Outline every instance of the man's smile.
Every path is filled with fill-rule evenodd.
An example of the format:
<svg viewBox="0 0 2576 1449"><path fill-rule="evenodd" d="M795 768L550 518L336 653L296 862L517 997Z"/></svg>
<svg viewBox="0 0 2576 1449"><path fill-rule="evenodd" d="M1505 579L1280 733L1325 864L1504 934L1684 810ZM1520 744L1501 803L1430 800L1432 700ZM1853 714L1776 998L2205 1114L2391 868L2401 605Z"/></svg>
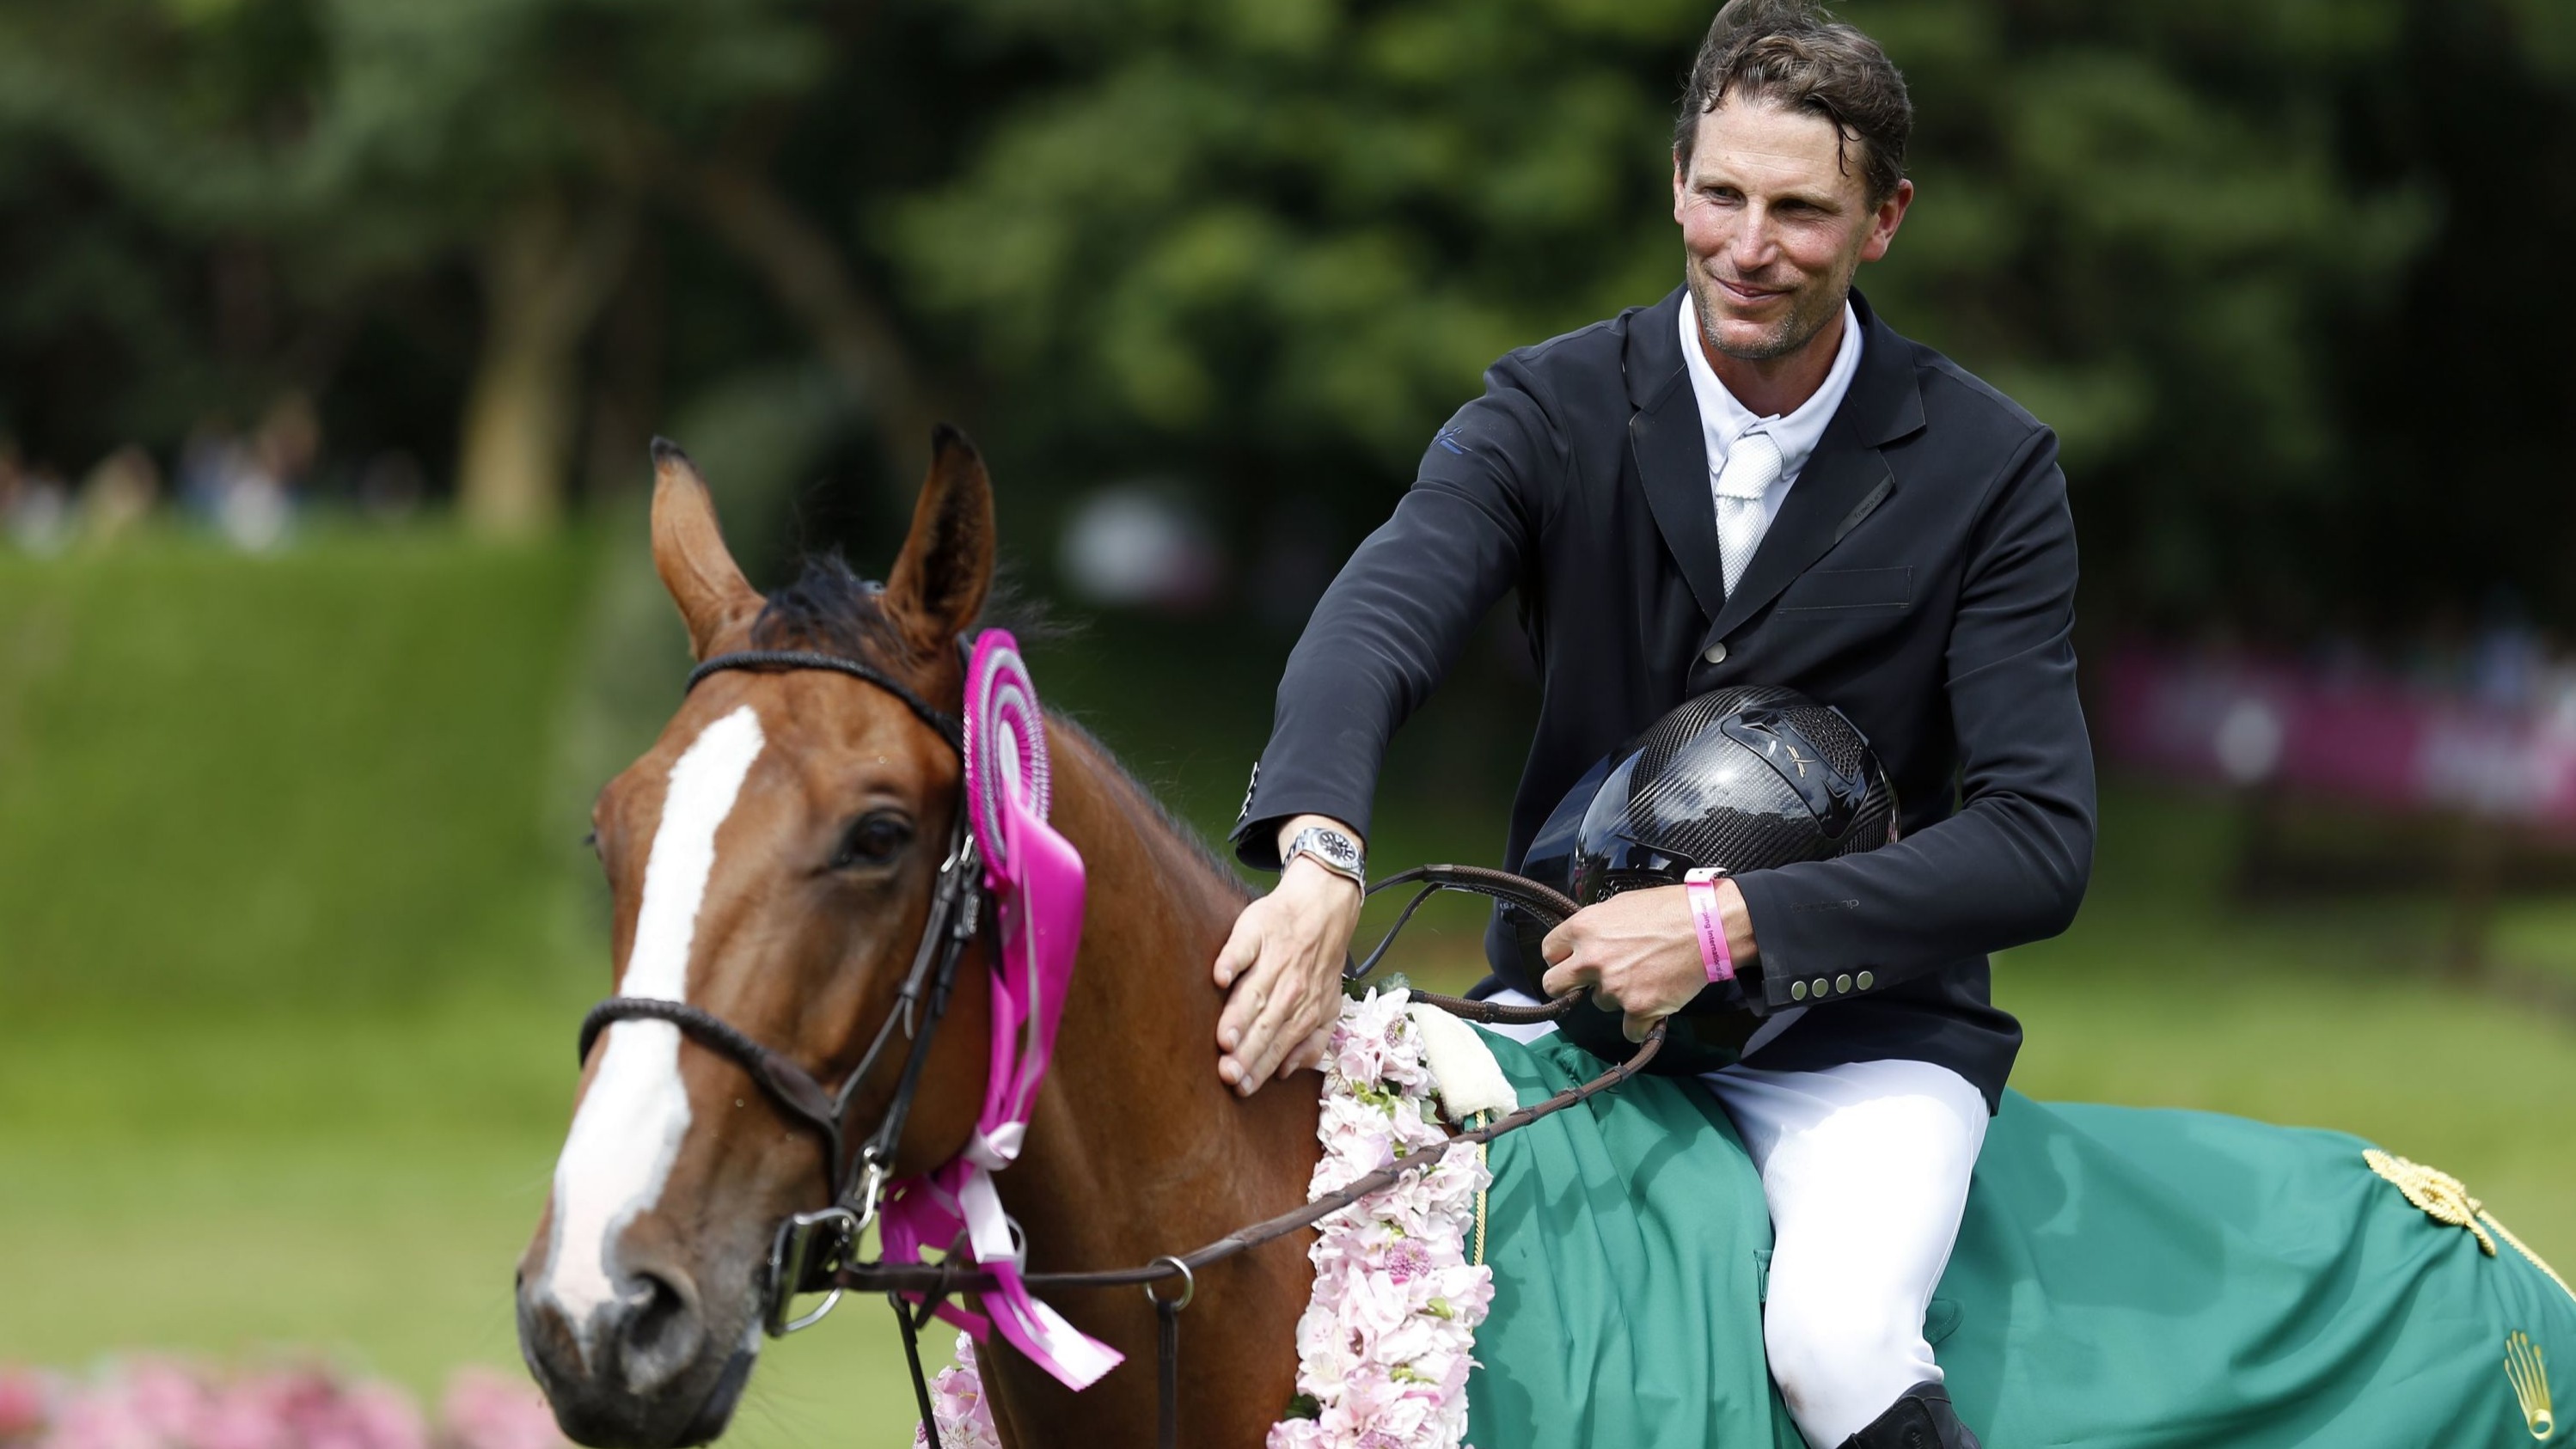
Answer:
<svg viewBox="0 0 2576 1449"><path fill-rule="evenodd" d="M1767 288L1722 277L1713 278L1721 292L1728 300L1740 306L1755 307L1787 294L1787 288Z"/></svg>

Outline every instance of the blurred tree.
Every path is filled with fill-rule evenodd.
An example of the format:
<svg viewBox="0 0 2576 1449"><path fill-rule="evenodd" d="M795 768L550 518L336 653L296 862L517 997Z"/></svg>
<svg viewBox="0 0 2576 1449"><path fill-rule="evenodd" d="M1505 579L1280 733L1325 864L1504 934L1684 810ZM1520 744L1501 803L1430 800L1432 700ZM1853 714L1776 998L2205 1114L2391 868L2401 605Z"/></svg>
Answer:
<svg viewBox="0 0 2576 1449"><path fill-rule="evenodd" d="M94 324L112 323L107 352L204 408L254 409L262 390L309 377L356 325L352 313L461 265L479 301L454 399L457 498L470 524L498 535L544 530L561 514L584 398L585 348L657 214L697 224L740 258L906 450L920 448L933 410L901 330L849 262L852 247L763 172L817 86L851 53L871 63L862 17L792 0L464 0L428 7L377 0L107 0L75 8L11 0L0 14L0 211L23 210L29 249L13 332L39 334L38 353L102 351ZM204 255L217 257L214 298L202 298L185 272ZM163 415L146 432L168 438L188 423Z"/></svg>
<svg viewBox="0 0 2576 1449"><path fill-rule="evenodd" d="M1240 493L1322 492L1371 522L1436 425L1499 352L1661 295L1680 279L1666 192L1669 104L1714 5L1708 0L1428 0L1398 7L1311 0L1216 5L1130 0L1077 9L1018 0L975 0L967 7L990 42L1044 52L1051 78L1011 99L968 168L903 211L890 239L923 304L972 320L983 361L1059 456L1187 458ZM2499 73L2528 74L2518 42L2568 27L2549 1L2209 0L2111 8L2076 0L1854 0L1842 12L1885 42L1915 91L1920 201L1890 260L1862 281L1897 326L1957 355L2060 429L2086 530L2091 606L2131 622L2312 591L2337 572L2319 517L2354 505L2360 460L2348 350L2400 309L2462 166L2423 147L2382 166L2359 142L2401 98L2418 109L2492 90ZM2420 32L2474 13L2487 68L2420 65Z"/></svg>
<svg viewBox="0 0 2576 1449"><path fill-rule="evenodd" d="M290 184L305 197L328 200L340 246L369 260L415 262L453 247L470 257L484 302L480 342L460 421L457 494L468 522L491 533L522 533L550 526L562 505L579 417L581 346L623 276L650 191L747 112L798 98L823 74L829 51L800 4L687 0L457 0L429 7L376 0L325 0L319 19L328 63L309 136L293 159Z"/></svg>
<svg viewBox="0 0 2576 1449"><path fill-rule="evenodd" d="M560 511L585 425L599 476L634 477L641 434L676 407L816 358L850 398L813 414L810 446L907 494L927 424L985 399L1022 538L1042 530L1050 484L1144 472L1195 480L1235 537L1328 554L1381 514L1429 434L1498 353L1663 295L1679 276L1666 195L1669 105L1715 0L866 0L87 0L0 0L0 427L68 470L133 437L166 449L202 416L251 417L288 387L319 397L334 447L398 433L492 530L541 528ZM2110 8L2080 0L1849 0L1848 16L1884 39L1916 91L1921 205L1867 288L1895 322L1992 378L2060 429L2086 530L2089 617L2388 622L2504 577L2549 618L2576 625L2576 506L2539 419L2576 394L2576 363L2557 341L2576 299L2550 248L2576 210L2530 168L2576 139L2576 24L2563 0L2214 0ZM2421 507L2425 477L2446 479L2449 507Z"/></svg>
<svg viewBox="0 0 2576 1449"><path fill-rule="evenodd" d="M963 173L901 212L888 238L923 304L972 319L980 360L1054 431L1092 447L1165 458L1176 453L1235 478L1275 475L1345 497L1382 490L1499 352L1665 291L1675 252L1661 231L1670 82L1710 8L1701 0L1435 0L1395 7L1313 0L1123 0L1079 9L1008 0L975 0L966 7L988 43L1042 52L1053 80L1009 99Z"/></svg>
<svg viewBox="0 0 2576 1449"><path fill-rule="evenodd" d="M252 412L285 380L289 359L329 348L294 296L303 280L262 247L258 228L275 197L262 165L265 149L300 130L317 41L300 6L278 2L215 7L108 0L74 7L13 0L0 5L0 262L11 282L0 308L0 421L37 458L69 470L128 437L171 441L205 411Z"/></svg>
<svg viewBox="0 0 2576 1449"><path fill-rule="evenodd" d="M2411 170L2370 171L2346 165L2351 105L2392 51L2406 8L2402 0L2286 0L2258 7L2212 0L2111 8L2065 0L1915 0L1850 7L1903 64L1916 100L1919 204L1874 287L1894 318L2008 391L2059 431L2085 537L2092 609L2135 626L2152 614L2203 616L2216 598L2244 599L2276 581L2298 521L2341 491L2352 457L2340 428L2334 349L2362 318L2387 310L2435 215L2435 179Z"/></svg>
<svg viewBox="0 0 2576 1449"><path fill-rule="evenodd" d="M2347 165L2357 173L2422 177L2438 199L2433 232L2415 264L2345 333L2319 350L2337 384L2345 469L2332 496L2301 514L2295 543L2274 566L2342 622L2432 645L2471 620L2538 623L2558 631L2561 650L2576 625L2576 498L2558 425L2576 406L2576 354L2566 343L2576 312L2576 273L2564 265L2562 239L2576 229L2576 193L2559 181L2555 162L2576 147L2576 8L2553 0L2469 4L2425 2L2407 5L2403 26L2371 64L2372 81L2354 101Z"/></svg>

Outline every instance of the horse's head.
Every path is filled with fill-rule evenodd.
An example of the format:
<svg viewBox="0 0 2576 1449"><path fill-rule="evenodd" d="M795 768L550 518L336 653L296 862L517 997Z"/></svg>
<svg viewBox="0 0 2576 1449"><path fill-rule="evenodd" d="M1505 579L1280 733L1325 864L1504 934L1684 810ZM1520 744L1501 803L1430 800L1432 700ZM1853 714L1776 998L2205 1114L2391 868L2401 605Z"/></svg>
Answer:
<svg viewBox="0 0 2576 1449"><path fill-rule="evenodd" d="M887 689L826 671L713 673L692 691L651 750L603 789L594 811L597 847L614 896L613 958L619 995L687 1002L834 1087L856 1070L912 966L959 807L960 761L947 740L906 705L900 690L953 711L962 683L955 641L983 606L993 565L992 501L983 466L964 438L943 429L906 543L882 591L827 570L769 601L751 589L725 547L705 484L679 449L657 443L652 528L655 561L701 659L745 649L801 648L859 660L895 684ZM518 1312L523 1351L567 1432L587 1445L695 1445L724 1429L759 1347L768 1252L781 1220L829 1201L822 1137L776 1104L731 1055L709 1050L666 1020L628 1018L611 1023L592 1047L547 1206L519 1268ZM896 1167L922 1171L963 1144L982 1094L988 1001L965 969L947 1027L931 1050ZM898 1033L848 1103L851 1141L867 1134L892 1098L907 1044Z"/></svg>

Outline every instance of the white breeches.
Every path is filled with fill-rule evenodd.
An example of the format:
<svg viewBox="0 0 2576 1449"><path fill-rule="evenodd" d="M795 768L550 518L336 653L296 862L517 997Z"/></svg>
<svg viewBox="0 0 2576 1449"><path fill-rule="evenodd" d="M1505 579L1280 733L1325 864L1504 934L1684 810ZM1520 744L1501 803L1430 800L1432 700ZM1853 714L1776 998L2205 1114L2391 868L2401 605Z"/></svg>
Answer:
<svg viewBox="0 0 2576 1449"><path fill-rule="evenodd" d="M1735 1066L1700 1078L1727 1109L1762 1179L1775 1233L1763 1324L1770 1370L1811 1449L1834 1449L1885 1411L1908 1387L1944 1378L1922 1333L1925 1313L1951 1253L1989 1117L1981 1093L1957 1073L1928 1063L1887 1059L1814 1071L1774 1071ZM1525 1040L1555 1028L1491 1028ZM1511 1004L1535 1004L1508 990L1492 999Z"/></svg>

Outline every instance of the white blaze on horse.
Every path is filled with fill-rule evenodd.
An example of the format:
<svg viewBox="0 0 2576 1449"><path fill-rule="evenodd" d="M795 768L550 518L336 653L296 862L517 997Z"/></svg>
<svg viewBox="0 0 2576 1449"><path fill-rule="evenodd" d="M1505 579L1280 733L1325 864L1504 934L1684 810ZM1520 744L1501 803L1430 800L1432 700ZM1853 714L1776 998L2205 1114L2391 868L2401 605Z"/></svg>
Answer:
<svg viewBox="0 0 2576 1449"><path fill-rule="evenodd" d="M597 1077L586 1090L555 1172L552 1235L540 1296L570 1327L585 1354L592 1352L603 1319L619 1295L611 1276L611 1240L631 1219L655 1206L692 1120L688 1093L680 1077L678 1028L663 1022L640 1022L611 1037ZM765 742L756 711L745 705L716 721L690 743L671 770L664 808L647 857L635 943L620 989L628 996L685 1001L686 967L714 858L714 842Z"/></svg>
<svg viewBox="0 0 2576 1449"><path fill-rule="evenodd" d="M547 1208L519 1270L522 1349L567 1433L592 1446L697 1444L724 1431L778 1308L772 1252L880 1172L913 1179L955 1159L979 1136L997 997L958 868L967 838L954 704L967 693L959 646L987 596L995 542L989 484L971 447L944 430L906 542L882 590L828 563L764 600L726 553L704 484L678 449L657 445L654 557L705 665L656 746L602 791L594 824L614 895L617 995L586 1023L583 1085ZM2576 1349L2576 1296L2453 1179L2345 1138L2196 1114L2040 1105L2010 1093L1988 1136L1955 1253L1924 1325L1962 1413L1999 1449L2031 1444L2417 1447L2548 1443ZM1761 1357L1768 1220L1759 1180L1716 1103L1687 1080L1638 1078L1494 1143L1474 1241L1496 1275L1469 1385L1469 1440L1483 1448L1801 1445ZM1247 896L1242 885L1081 732L1049 720L1054 828L1079 852L1090 890L1054 1056L1014 1161L992 1176L1034 1274L1136 1267L1297 1208L1319 1157L1315 1085L1239 1098L1220 1084L1209 1051L1221 1002L1206 970ZM1295 1329L1313 1281L1297 1232L1201 1269L1173 1427L1183 1445L1259 1446L1301 1388ZM1133 1287L1040 1287L1047 1304L1126 1361L1077 1392L996 1337L978 1357L1000 1435L1012 1449L1151 1443L1158 1427L1154 1312ZM1603 1064L1569 1040L1480 1037L1524 1109L1601 1078ZM737 667L765 651L795 651L792 671Z"/></svg>

